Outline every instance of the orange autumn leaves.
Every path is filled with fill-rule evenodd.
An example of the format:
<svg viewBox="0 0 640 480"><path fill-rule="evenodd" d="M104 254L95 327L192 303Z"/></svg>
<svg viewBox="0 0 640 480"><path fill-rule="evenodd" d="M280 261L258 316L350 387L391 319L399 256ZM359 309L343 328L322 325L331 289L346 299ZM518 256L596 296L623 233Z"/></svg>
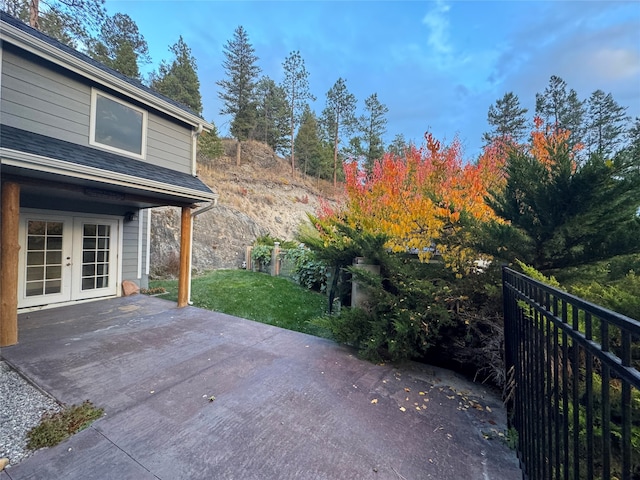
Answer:
<svg viewBox="0 0 640 480"><path fill-rule="evenodd" d="M459 273L467 272L479 258L473 248L472 226L491 221L502 221L484 201L490 192L500 193L506 185L505 167L511 149L525 149L535 159L551 169L558 151L568 147L569 132L546 126L536 117L529 145L517 145L507 140L486 146L475 163L464 163L460 142L456 138L450 145L443 145L429 133L425 134L426 143L422 148L409 147L402 157L388 153L376 164L369 176L354 162L345 164L346 190L346 203L339 212L325 207L319 214L321 220L337 219L345 222L351 227L374 233L385 234L388 238L387 247L396 252L417 251L421 260L428 260L436 251L441 255L447 267Z"/></svg>
<svg viewBox="0 0 640 480"><path fill-rule="evenodd" d="M484 202L488 189L501 188L504 182L503 173L504 158L497 147L488 147L475 164L465 164L462 159L461 144L456 140L445 147L428 132L425 136L426 145L421 148L410 147L402 157L387 153L375 166L370 175L365 175L355 162L345 164L347 202L341 216L350 226L361 228L369 232L386 234L389 238L387 246L394 251L416 250L422 260L427 260L437 250L443 257L448 266L457 271L467 264L472 254L465 239L467 233L462 226L463 218L472 218L482 222L494 218L493 212Z"/></svg>

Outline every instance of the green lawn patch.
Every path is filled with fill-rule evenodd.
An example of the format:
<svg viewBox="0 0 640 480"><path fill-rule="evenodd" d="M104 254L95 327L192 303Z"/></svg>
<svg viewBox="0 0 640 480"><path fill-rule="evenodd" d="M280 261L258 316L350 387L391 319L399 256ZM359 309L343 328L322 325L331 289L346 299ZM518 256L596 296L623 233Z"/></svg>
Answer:
<svg viewBox="0 0 640 480"><path fill-rule="evenodd" d="M51 413L44 414L41 422L27 433L27 448L34 450L46 447L53 447L75 433L86 428L95 420L101 417L105 411L101 408L96 407L88 400L79 405L73 405L65 407L61 412Z"/></svg>
<svg viewBox="0 0 640 480"><path fill-rule="evenodd" d="M324 295L304 288L284 278L243 270L216 270L192 279L191 299L194 306L224 313L300 332L321 336L327 336L320 328L310 323L311 320L324 314L327 300ZM177 280L158 280L150 282L150 289L164 287L168 293L162 298L177 301Z"/></svg>

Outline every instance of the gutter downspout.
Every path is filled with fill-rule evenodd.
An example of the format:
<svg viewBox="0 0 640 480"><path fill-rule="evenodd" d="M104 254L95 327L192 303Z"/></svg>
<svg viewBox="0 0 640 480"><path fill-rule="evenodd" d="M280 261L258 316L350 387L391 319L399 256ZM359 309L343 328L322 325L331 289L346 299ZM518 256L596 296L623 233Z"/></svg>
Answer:
<svg viewBox="0 0 640 480"><path fill-rule="evenodd" d="M191 234L190 232L191 243L189 251L189 266L187 276L188 280L187 297L187 304L192 306L191 295L192 264L193 250L193 229L194 221L195 217L212 209L217 206L218 201L218 197L216 195L212 203L202 208L191 213L191 220L190 224Z"/></svg>
<svg viewBox="0 0 640 480"><path fill-rule="evenodd" d="M191 173L193 177L197 176L197 140L199 136L202 132L204 128L203 124L198 124L197 130L194 130L192 134L191 162Z"/></svg>

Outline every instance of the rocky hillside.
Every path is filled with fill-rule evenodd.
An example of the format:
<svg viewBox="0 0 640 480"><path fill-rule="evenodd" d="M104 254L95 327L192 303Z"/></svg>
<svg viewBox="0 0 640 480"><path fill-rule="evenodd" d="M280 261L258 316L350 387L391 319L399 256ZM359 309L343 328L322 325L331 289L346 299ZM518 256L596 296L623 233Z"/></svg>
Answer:
<svg viewBox="0 0 640 480"><path fill-rule="evenodd" d="M239 268L245 259L246 248L259 236L269 234L273 237L285 240L294 239L300 225L307 221L307 213L315 212L322 198L332 203L336 201L331 184L297 174L292 180L290 164L275 155L271 149L262 143L250 141L242 144L241 166L236 165L234 140L223 140L226 155L216 160L203 159L198 168L200 178L220 195L218 206L196 217L194 224L193 267L196 272L222 268ZM153 276L177 275L178 259L180 232L180 209L167 207L152 210L151 264Z"/></svg>

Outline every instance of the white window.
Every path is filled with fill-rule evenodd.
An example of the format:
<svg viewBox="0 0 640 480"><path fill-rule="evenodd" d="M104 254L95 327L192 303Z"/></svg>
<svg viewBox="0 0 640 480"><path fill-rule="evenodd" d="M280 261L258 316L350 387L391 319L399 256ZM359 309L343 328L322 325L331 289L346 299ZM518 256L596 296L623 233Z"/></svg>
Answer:
<svg viewBox="0 0 640 480"><path fill-rule="evenodd" d="M90 135L90 144L119 153L138 158L144 159L146 155L147 112L146 111L107 94L92 89L91 104Z"/></svg>

